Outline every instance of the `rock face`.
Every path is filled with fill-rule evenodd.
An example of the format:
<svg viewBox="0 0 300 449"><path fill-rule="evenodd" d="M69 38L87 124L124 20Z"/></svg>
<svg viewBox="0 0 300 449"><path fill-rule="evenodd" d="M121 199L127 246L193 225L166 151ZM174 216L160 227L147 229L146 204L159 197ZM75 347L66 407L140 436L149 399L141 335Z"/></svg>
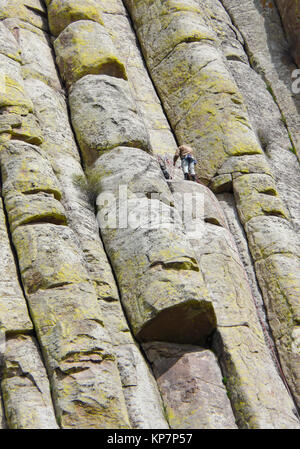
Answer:
<svg viewBox="0 0 300 449"><path fill-rule="evenodd" d="M226 394L226 389L222 382L222 376L215 357L211 351L188 345L182 345L167 343L150 342L143 345L147 355L153 367L164 402L169 421L172 428L187 429L203 427L207 429L232 429L236 428L229 400Z"/></svg>
<svg viewBox="0 0 300 449"><path fill-rule="evenodd" d="M122 78L126 78L124 65L119 61L112 42L105 28L101 25L92 21L83 20L72 23L65 28L55 41L54 46L57 57L57 63L62 77L65 82L69 86L87 74L107 74Z"/></svg>
<svg viewBox="0 0 300 449"><path fill-rule="evenodd" d="M297 68L291 56L289 43L286 39L279 14L274 1L252 0L237 3L233 0L220 0L229 15L233 23L238 29L242 37L242 41L246 46L250 65L264 80L267 88L272 95L281 112L282 120L289 131L291 143L291 149L296 153L300 161L299 126L299 109L300 111L299 95L294 95L292 85L294 81L292 75L293 71Z"/></svg>
<svg viewBox="0 0 300 449"><path fill-rule="evenodd" d="M113 150L113 154L107 153L99 158L94 167L94 175L99 179L97 205L99 226L103 236L103 240L119 284L122 301L135 336L142 341L156 340L204 344L206 339L216 327L216 320L210 296L204 282L202 274L197 264L192 247L188 244L178 212L169 206L172 200L165 181L156 160L143 151L126 147L118 147ZM127 186L128 202L127 206L128 220L127 228L111 229L105 218L108 208L103 202L112 194L120 205L116 206L118 217L122 214L122 199L119 190L122 185ZM158 221L160 210L164 221L156 223L151 211L156 211ZM142 177L147 171L147 177Z"/></svg>
<svg viewBox="0 0 300 449"><path fill-rule="evenodd" d="M300 15L300 6L298 1L294 1L288 0L287 1L281 0L277 0L276 3L283 21L284 27L289 39L291 46L291 51L294 58L299 68L300 65L300 42L299 37Z"/></svg>
<svg viewBox="0 0 300 449"><path fill-rule="evenodd" d="M225 429L300 428L300 233L299 98L292 91L293 56L298 65L298 2L242 0L168 0L104 0L4 0L0 6L0 159L1 181L0 222L0 428L27 429L85 428L108 429ZM195 150L199 183L184 181L181 169L172 165L177 144L190 144ZM166 180L160 166L164 163L172 178Z"/></svg>

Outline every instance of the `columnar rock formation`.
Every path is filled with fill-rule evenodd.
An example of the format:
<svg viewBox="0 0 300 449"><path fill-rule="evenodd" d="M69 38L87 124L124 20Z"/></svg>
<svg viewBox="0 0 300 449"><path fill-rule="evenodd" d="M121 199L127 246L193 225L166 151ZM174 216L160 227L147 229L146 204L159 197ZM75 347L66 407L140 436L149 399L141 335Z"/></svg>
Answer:
<svg viewBox="0 0 300 449"><path fill-rule="evenodd" d="M286 33L287 33L288 39L291 46L291 52L298 66L300 66L300 40L299 36L300 16L300 5L298 1L286 0L276 0L276 3L280 12Z"/></svg>
<svg viewBox="0 0 300 449"><path fill-rule="evenodd" d="M290 91L292 60L282 58L283 48L288 47L275 4L252 0L190 0L183 2L176 0L5 0L0 3L0 156L1 180L0 223L0 428L84 428L145 429L299 428L300 384L300 229L299 100ZM180 169L171 167L176 146L185 143L195 147L200 184L184 181ZM173 177L167 182L157 161L164 159ZM278 2L287 29L294 26Z"/></svg>

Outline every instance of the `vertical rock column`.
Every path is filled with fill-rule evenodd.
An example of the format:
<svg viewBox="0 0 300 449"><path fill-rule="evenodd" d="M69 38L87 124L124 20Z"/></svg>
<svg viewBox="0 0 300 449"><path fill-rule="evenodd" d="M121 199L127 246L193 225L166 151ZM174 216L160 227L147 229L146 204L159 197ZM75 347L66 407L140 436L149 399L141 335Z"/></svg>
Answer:
<svg viewBox="0 0 300 449"><path fill-rule="evenodd" d="M224 163L229 157L262 153L254 134L248 125L246 111L239 91L227 68L218 44L217 36L209 25L205 12L205 8L200 6L196 0L191 1L185 6L180 5L175 1L162 4L159 0L151 2L145 1L136 2L129 0L124 2L131 14L149 71L156 87L173 130L180 144L189 143L194 147L199 161L197 168L200 179L206 184L210 183ZM227 183L228 177L224 176L213 181L223 185Z"/></svg>
<svg viewBox="0 0 300 449"><path fill-rule="evenodd" d="M28 312L25 298L24 298L21 286L18 281L18 275L10 243L7 227L6 219L4 214L2 197L0 203L0 228L1 260L0 295L1 299L0 308L0 316L1 330L10 333L23 333L25 334L31 332L33 328Z"/></svg>
<svg viewBox="0 0 300 449"><path fill-rule="evenodd" d="M222 380L222 375L215 354L210 350L196 346L162 342L148 342L143 345L147 355L152 364L163 399L168 417L172 428L183 429L235 429L236 427L234 415Z"/></svg>
<svg viewBox="0 0 300 449"><path fill-rule="evenodd" d="M291 46L291 51L294 58L299 68L300 66L300 42L299 37L300 15L300 6L298 1L288 0L276 0L276 4L279 10L289 42Z"/></svg>
<svg viewBox="0 0 300 449"><path fill-rule="evenodd" d="M50 393L49 382L36 339L30 335L21 335L8 337L6 343L1 385L3 396L6 418L8 427L12 429L57 429L57 425L54 412Z"/></svg>
<svg viewBox="0 0 300 449"><path fill-rule="evenodd" d="M59 421L63 427L86 427L127 426L125 406L122 402L122 391L109 337L104 329L95 291L83 264L83 258L72 230L67 226L64 210L59 200L61 195L54 173L40 150L34 145L12 140L3 146L0 155L4 197L14 244L17 251L21 275L31 313L44 355L52 386L53 396ZM109 413L103 417L103 408L108 409ZM89 399L87 399L85 392L88 387Z"/></svg>
<svg viewBox="0 0 300 449"><path fill-rule="evenodd" d="M212 24L217 32L231 71L243 95L252 125L268 158L276 184L276 188L282 199L289 214L289 223L279 218L266 217L260 221L260 231L265 238L272 232L272 239L278 242L280 241L279 233L283 232L283 238L285 242L282 247L276 247L283 256L284 251L291 256L288 263L291 269L296 273L299 254L299 238L300 212L299 208L300 176L300 167L292 148L289 134L281 112L279 99L272 95L273 82L277 89L281 86L274 80L275 67L281 67L280 73L287 73L291 68L289 61L280 56L286 44L280 25L276 11L270 2L266 4L264 9L258 8L261 16L257 13L255 22L260 33L269 33L275 27L279 30L273 45L265 48L261 39L259 43L266 56L263 60L257 55L261 64L268 64L268 73L273 76L271 86L265 77L263 71L251 66L251 52L258 48L252 44L252 39L257 39L257 34L252 36L252 30L248 29L243 21L241 28L244 35L245 41L231 22L230 18L221 3L211 0L210 14L212 19ZM299 350L297 325L295 330L292 322L291 343L286 343L292 353L288 355L280 352L285 359L284 365L289 364L288 359L293 359ZM267 301L268 314L273 328L274 335L278 336L279 326L273 312L275 308ZM237 26L241 23L243 16L241 12L234 14L234 8L229 8ZM281 81L287 88L290 81L286 75ZM257 173L261 172L261 166L256 163L254 168ZM243 47L248 48L248 41L252 50L246 54ZM255 222L259 223L260 218L252 219L249 223ZM300 294L294 285L295 297ZM293 244L286 244L286 237ZM247 8L242 13L246 14ZM249 235L249 241L253 240ZM294 362L295 368L298 362ZM281 309L279 316L283 313ZM253 228L249 229L250 233Z"/></svg>
<svg viewBox="0 0 300 449"><path fill-rule="evenodd" d="M218 36L224 54L227 60L227 64L242 94L252 126L266 155L279 192L287 207L296 231L300 228L300 212L299 208L300 194L300 166L294 153L288 131L285 125L281 112L269 86L263 76L252 68L247 54L244 48L245 42L239 31L233 24L230 17L220 2L215 0L208 1L207 13L211 19L211 24ZM256 156L256 171L261 170Z"/></svg>
<svg viewBox="0 0 300 449"><path fill-rule="evenodd" d="M22 41L27 70L23 75L14 62L14 72L8 67L8 74L14 73L18 89L9 88L15 84L5 79L7 88L2 105L3 117L11 121L10 126L2 135L2 144L0 153L3 194L13 242L17 252L21 277L34 325L45 360L58 420L62 427L127 428L129 424L118 371L109 336L105 331L95 289L84 266L84 258L74 233L68 226L64 208L60 200L62 195L58 182L43 150L38 147L43 141L42 133L33 112L33 105L25 91L22 77L37 76L38 68L32 64L32 53L26 54L26 44ZM24 413L28 406L26 402L29 396L36 403L32 410L33 415L44 413L39 426L55 427L57 423L50 423L51 414L38 405L37 395L33 391L33 386L45 395L47 379L36 356L31 358L32 374L28 373L27 360L23 351L34 351L35 347L29 339L8 340L3 383L5 412L13 426L22 427L17 421L23 418L23 427L30 427L30 413ZM35 12L36 4L26 8L21 1L18 9L8 8L5 23L8 27L18 24L14 29L17 40L21 40L19 29L23 27L32 33L36 17L42 15ZM32 390L19 401L16 397L17 387L23 391L28 384ZM18 412L10 412L16 403L19 407ZM13 378L18 376L23 380L17 384ZM51 76L44 79L51 84ZM24 24L14 17L22 19ZM40 68L44 68L42 59ZM39 70L39 77L44 74ZM41 36L38 28L36 34ZM5 10L1 10L2 18Z"/></svg>
<svg viewBox="0 0 300 449"><path fill-rule="evenodd" d="M224 216L217 200L208 188L195 183L177 182L171 182L170 187L174 194L178 206L185 210L185 225L191 236L191 242L197 255L198 262L203 272L205 280L212 293L218 322L218 330L214 337L214 347L221 364L225 383L239 427L244 428L299 428L299 424L293 412L294 405L275 367L271 357L259 322L247 276L239 256L238 250L230 233ZM200 200L204 207L203 214L199 212ZM189 204L185 203L189 197Z"/></svg>
<svg viewBox="0 0 300 449"><path fill-rule="evenodd" d="M149 141L150 147L154 154L158 154L162 156L167 156L170 160L175 151L177 145L161 106L161 104L149 77L137 42L135 34L131 26L129 17L121 0L107 1L98 2L94 0L88 0L81 4L73 0L64 1L58 0L53 0L49 3L48 10L49 24L51 32L54 36L58 36L70 23L83 19L92 20L105 26L125 66L129 84L133 96L138 106L149 133Z"/></svg>
<svg viewBox="0 0 300 449"><path fill-rule="evenodd" d="M124 157L124 150L110 154L107 150L122 146L127 149L128 158L126 162L127 166L133 166L134 157L138 157L132 146L145 151L148 147L148 137L145 127L138 114L130 93L123 64L120 60L106 31L99 23L79 20L67 26L54 43L59 68L68 85L74 83L70 91L70 105L72 121L86 166L90 166L94 163L93 174L97 182L108 176L108 185L104 190L101 186L98 193L111 191L109 173L116 169L125 182L128 176ZM148 306L155 303L156 299L147 294L144 306L143 300L137 301L137 295L142 295L144 280L140 280L140 294L136 286L137 273L143 269L133 252L134 258L131 263L131 270L124 266L124 256L120 246L114 258L110 257L118 280L124 306L127 311L134 333L142 339L152 339L152 330L157 338L169 332L171 338L191 339L201 341L214 329L214 314L199 273L196 277L193 273L199 271L190 254L184 255L184 242L172 253L172 248L165 254L160 250L163 263L168 264L168 258L175 265L182 265L182 276L193 279L198 283L197 290L183 301L184 295L178 294L178 298L169 298L162 285L160 295L162 303L154 308ZM167 319L167 309L174 310L174 320L182 307L187 313L182 321L182 335L174 336L175 330L173 325L165 329L157 323ZM102 233L106 249L113 237L118 237L118 232L125 243L123 235L130 233L134 234L132 230L119 229ZM160 247L169 244L172 239L161 240L158 230L156 240L161 242ZM199 321L200 326L190 328L189 319ZM190 306L195 308L195 317L189 316L188 311ZM117 162L109 164L117 156L124 159L122 164ZM118 175L112 189L121 184ZM141 168L136 164L135 171L130 172L130 177L135 176L135 172ZM108 172L104 169L106 164L113 165ZM118 271L122 269L126 271L127 279ZM158 262L155 258L149 261L149 265ZM146 157L146 153L138 151L142 158ZM125 298L123 286L128 285ZM85 75L96 72L100 75ZM169 190L166 182L163 188ZM130 248L128 239L129 252L135 250ZM147 256L141 251L141 257ZM181 263L182 257L187 259ZM143 310L148 301L149 305Z"/></svg>
<svg viewBox="0 0 300 449"><path fill-rule="evenodd" d="M73 138L67 137L72 134L65 107L59 93L53 91L48 87L34 80L27 80L26 85L32 97L45 136L45 140L42 146L48 152L53 166L60 180L63 192L62 200L65 206L69 223L76 234L84 251L86 263L91 277L94 282L105 325L111 337L121 376L122 384L130 421L133 428L169 428L164 417L162 404L155 381L151 372L131 334L121 307L117 288L99 235L99 231L94 213L93 194L88 190L93 188L86 179L78 158L78 153ZM85 16L101 23L101 18L98 14L99 6L94 2L88 2L89 9L75 1L61 3L53 2L49 8L49 23L53 33L58 33L53 27L53 21L62 30L65 26L60 24L69 24L77 18L82 20ZM61 14L62 5L66 14ZM100 28L95 24L98 34ZM51 20L54 14L56 20ZM81 27L85 23L81 20ZM61 149L58 155L57 148Z"/></svg>
<svg viewBox="0 0 300 449"><path fill-rule="evenodd" d="M300 119L299 115L300 107L300 103L298 95L294 95L292 91L292 84L294 80L292 77L292 73L297 67L291 57L290 50L290 44L287 40L283 29L281 20L274 0L266 2L262 1L244 0L238 3L233 0L221 0L221 2L230 16L234 24L239 30L245 42L245 46L252 67L260 74L266 82L281 111L283 120L290 134L291 142L300 161L300 146L299 133ZM294 9L296 4L298 2L294 2ZM290 2L285 2L287 6ZM294 15L296 21L297 14Z"/></svg>
<svg viewBox="0 0 300 449"><path fill-rule="evenodd" d="M240 219L247 234L259 283L262 290L271 326L285 374L294 396L299 400L299 350L298 345L299 301L299 261L298 244L284 250L279 228L290 229L294 243L298 241L289 219L289 213L278 192L272 173L250 123L242 97L227 66L216 35L209 23L209 16L205 11L205 5L200 0L191 2L185 7L178 5L176 1L167 3L142 1L137 2L125 1L131 13L149 69L178 140L193 145L199 156L199 174L217 192L233 189ZM232 11L244 8L243 4L234 2ZM252 22L249 15L247 25ZM223 4L231 3L224 0ZM273 244L268 246L272 239Z"/></svg>
<svg viewBox="0 0 300 449"><path fill-rule="evenodd" d="M0 311L1 333L3 340L1 338L0 350L1 386L8 428L57 428L51 397L49 384L43 362L33 334L33 328L22 289L18 281L18 275L7 231L5 215L1 198L0 219L1 264L0 275ZM25 363L24 354L30 359L32 363ZM2 419L4 421L4 411Z"/></svg>
<svg viewBox="0 0 300 449"><path fill-rule="evenodd" d="M34 335L33 326L27 308L26 302L18 274L18 269L10 239L10 232L6 218L6 214L1 194L0 205L0 312L1 344L1 372L0 376L2 393L1 402L1 427L18 428L57 428L50 392L49 383L38 346ZM0 94L0 106L1 110L0 121L0 141L1 145L13 136L30 138L30 131L34 125L34 120L30 113L32 109L32 104L28 96L26 96L21 72L20 60L20 51L14 37L1 21L0 24L1 89ZM25 360L24 354L30 363Z"/></svg>
<svg viewBox="0 0 300 449"><path fill-rule="evenodd" d="M182 339L193 338L200 341L194 325L189 332L183 319L183 328L174 330L177 314L167 311L166 318L170 317L171 325L163 327L156 318L147 331L138 332L146 316L145 302L155 301L157 308L162 307L156 299L166 301L170 294L159 281L168 282L171 294L178 297L183 293L189 297L196 296L202 290L208 298L208 293L199 282L200 274L191 250L182 231L182 225L177 212L168 206L171 199L169 190L155 161L144 152L139 149L130 148L133 142L141 148L148 148L148 143L144 128L135 110L135 106L131 99L127 83L114 77L101 75L97 76L87 75L76 82L70 91L70 105L73 124L86 164L91 166L96 161L92 171L88 169L90 180L94 180L98 194L99 223L105 225L101 219L107 211L101 201L103 195L113 194L117 201L121 200L119 188L123 184L129 188L129 216L135 212L142 215L151 204L163 207L174 216L173 221L166 224L175 226L176 233L171 235L177 244L170 248L171 233L163 231L160 235L153 229L148 237L142 229L108 229L103 225L101 231L104 242L118 280L125 307L135 332L140 338L150 339L155 337L169 339ZM61 58L65 35L75 32L75 23L67 27L58 38L55 45L59 65L65 70L65 62L68 58ZM185 290L176 292L175 278L171 272L182 273L186 278L185 283L190 284L188 289L184 284ZM199 419L199 413L192 418L185 417L186 425L190 428L194 425L207 425L211 418ZM157 200L150 202L148 197L152 192L164 195L166 203ZM226 424L224 412L220 410L221 417L218 425L233 426L232 416ZM130 304L129 300L133 295L139 298L140 310L137 315L136 303ZM220 381L220 374L214 359L210 363L218 373L217 379L224 396L224 390ZM182 419L176 422L172 419L170 423L175 427L183 423ZM154 317L157 313L152 306L147 314ZM197 320L197 305L195 301L195 320ZM143 245L142 249L137 247L136 240ZM153 268L153 273L147 268L150 264ZM211 396L207 402L213 402ZM156 293L154 286L160 290ZM113 148L109 153L104 151ZM117 144L128 145L121 147ZM189 265L193 270L188 271ZM136 284L137 279L141 280Z"/></svg>

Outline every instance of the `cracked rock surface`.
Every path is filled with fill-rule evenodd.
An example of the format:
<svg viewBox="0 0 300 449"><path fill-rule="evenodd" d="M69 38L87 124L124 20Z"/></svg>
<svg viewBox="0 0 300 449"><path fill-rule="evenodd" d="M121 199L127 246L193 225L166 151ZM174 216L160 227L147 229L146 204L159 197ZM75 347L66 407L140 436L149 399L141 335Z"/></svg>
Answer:
<svg viewBox="0 0 300 449"><path fill-rule="evenodd" d="M276 0L99 0L3 0L0 8L0 429L299 429L300 387L300 98L295 91L295 74L300 63L299 2ZM191 145L195 152L198 183L184 180L180 164L172 166L176 149L179 144ZM166 180L162 166L170 173Z"/></svg>

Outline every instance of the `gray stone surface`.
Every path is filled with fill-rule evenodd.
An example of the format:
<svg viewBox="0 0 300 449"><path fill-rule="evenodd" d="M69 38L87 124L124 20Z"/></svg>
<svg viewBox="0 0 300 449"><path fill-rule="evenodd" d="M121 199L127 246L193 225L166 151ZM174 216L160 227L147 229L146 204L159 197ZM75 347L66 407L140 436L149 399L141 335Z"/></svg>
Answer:
<svg viewBox="0 0 300 449"><path fill-rule="evenodd" d="M230 61L230 67L236 81L243 95L252 125L254 128L264 150L269 165L275 179L278 190L288 209L296 230L299 230L300 222L300 211L299 207L300 195L300 165L297 160L297 156L292 151L292 145L280 111L261 76L254 71L248 64L243 64L239 62ZM254 169L259 172L258 160L256 155Z"/></svg>
<svg viewBox="0 0 300 449"><path fill-rule="evenodd" d="M195 259L194 253L185 236L179 214L170 204L171 194L155 159L141 150L125 147L120 147L99 157L95 165L92 175L99 180L97 187L97 215L105 247L117 278L124 307L134 333L140 341L150 341L154 339L187 343L203 342L216 326L215 317L211 302L200 271ZM127 188L125 200L127 204L126 218L128 218L128 226L116 226L114 222L113 203L106 205L106 199L117 200L116 210L119 221L120 210L124 204L122 198L122 191L118 188L123 185ZM158 212L162 209L162 217ZM147 171L147 177L143 176Z"/></svg>
<svg viewBox="0 0 300 449"><path fill-rule="evenodd" d="M1 381L1 386L5 408L8 427L11 429L58 429L51 397L49 381L35 339L29 336L18 336L7 340L6 344Z"/></svg>
<svg viewBox="0 0 300 449"><path fill-rule="evenodd" d="M34 26L40 29L44 30L48 30L47 16L47 12L43 0L2 0L0 7L0 20L8 18L17 18L29 23Z"/></svg>
<svg viewBox="0 0 300 449"><path fill-rule="evenodd" d="M149 147L149 138L144 123L140 117L131 95L129 87L126 81L104 75L88 75L74 85L70 93L70 104L72 123L86 164L93 163L102 152L121 145L131 147L135 147L147 150Z"/></svg>
<svg viewBox="0 0 300 449"><path fill-rule="evenodd" d="M211 351L195 346L183 345L161 342L151 342L143 345L147 355L152 365L165 406L170 425L174 429L233 429L237 428L225 387L222 381L222 375L215 355Z"/></svg>
<svg viewBox="0 0 300 449"><path fill-rule="evenodd" d="M163 410L157 387L152 374L138 348L134 342L121 306L117 287L100 237L87 180L80 164L79 155L71 130L64 101L59 93L37 80L26 80L26 87L30 93L45 138L42 146L49 158L61 186L62 194L62 200L69 225L74 232L83 251L86 266L90 277L94 284L103 321L112 341L114 352L121 377L121 381L130 423L133 428L169 428L163 414Z"/></svg>
<svg viewBox="0 0 300 449"><path fill-rule="evenodd" d="M223 214L217 200L207 188L199 184L183 181L169 183L177 204L181 196L189 192L194 195L202 195L208 199L204 203L204 214L197 216L196 203L190 199L191 208L196 221L203 221L203 231L200 237L191 240L199 265L212 298L217 317L218 327L217 331L214 335L213 345L219 360L235 414L238 426L242 428L298 428L299 425L293 411L294 405L280 377L273 360L260 323L257 314L254 297L250 286L251 282L240 258L240 253L245 257L244 252L236 246L233 235L229 232L224 215L222 221L207 221L205 211L207 202L213 203L220 218ZM192 223L185 220L185 225L188 229Z"/></svg>
<svg viewBox="0 0 300 449"><path fill-rule="evenodd" d="M298 66L300 66L300 54L299 27L300 21L299 8L299 3L291 0L276 0L276 4L279 10L282 20L284 26L290 46L291 53L293 56Z"/></svg>
<svg viewBox="0 0 300 449"><path fill-rule="evenodd" d="M116 351L123 389L131 425L135 429L168 429L169 427L167 420L163 412L163 404L159 393L158 388L150 368L145 361L140 349L135 343L124 345L120 345L116 347Z"/></svg>
<svg viewBox="0 0 300 449"><path fill-rule="evenodd" d="M292 86L293 80L291 74L297 68L290 54L289 44L286 39L279 14L274 1L265 2L257 0L244 0L240 2L233 0L221 0L221 2L230 16L233 22L243 37L249 60L251 65L263 78L266 82L269 89L276 100L288 128L299 158L300 160L299 139L299 117L300 105L299 96L292 94Z"/></svg>
<svg viewBox="0 0 300 449"><path fill-rule="evenodd" d="M18 30L18 37L19 47L21 51L22 59L22 71L24 79L31 78L39 79L49 85L56 89L61 89L61 84L56 67L53 63L53 51L50 45L50 37L46 32L37 34L34 30L25 29L21 27L22 23L14 25L14 30Z"/></svg>
<svg viewBox="0 0 300 449"><path fill-rule="evenodd" d="M56 59L62 78L69 87L78 80L88 74L104 74L119 78L127 79L124 64L120 61L118 53L105 27L91 20L79 20L68 25L57 38L54 42L54 46L56 54Z"/></svg>
<svg viewBox="0 0 300 449"><path fill-rule="evenodd" d="M32 110L32 104L24 89L24 84L21 72L21 66L18 62L0 53L1 75L1 80L2 86L0 94L0 107L2 111L5 110L9 112L13 112L25 115Z"/></svg>
<svg viewBox="0 0 300 449"><path fill-rule="evenodd" d="M248 0L167 0L101 0L1 0L0 9L0 153L1 174L0 239L0 334L6 334L5 356L0 389L0 428L96 428L125 429L236 428L300 428L287 385L296 399L300 397L299 261L300 179L295 151L299 145L299 100L291 91L296 42L293 37L298 18L293 9L280 9L287 36L284 32L274 1ZM197 155L197 172L204 185L183 181L179 160L176 169L171 163L177 144L192 144ZM114 221L115 199L117 213L129 214L129 227L113 229L106 227L107 220ZM161 155L173 179L167 184L157 162ZM118 188L127 185L127 211L124 193ZM276 351L283 369L279 373ZM187 345L205 343L208 348ZM143 349L134 339L143 341Z"/></svg>
<svg viewBox="0 0 300 449"><path fill-rule="evenodd" d="M3 202L1 198L0 203L0 244L1 248L0 255L0 327L2 331L11 332L24 332L32 330L32 323L29 316L26 303L18 277L17 269L9 238L6 220L3 208Z"/></svg>
<svg viewBox="0 0 300 449"><path fill-rule="evenodd" d="M18 43L13 35L6 27L3 22L0 22L0 53L16 61L20 62L21 60L20 50L18 44Z"/></svg>

